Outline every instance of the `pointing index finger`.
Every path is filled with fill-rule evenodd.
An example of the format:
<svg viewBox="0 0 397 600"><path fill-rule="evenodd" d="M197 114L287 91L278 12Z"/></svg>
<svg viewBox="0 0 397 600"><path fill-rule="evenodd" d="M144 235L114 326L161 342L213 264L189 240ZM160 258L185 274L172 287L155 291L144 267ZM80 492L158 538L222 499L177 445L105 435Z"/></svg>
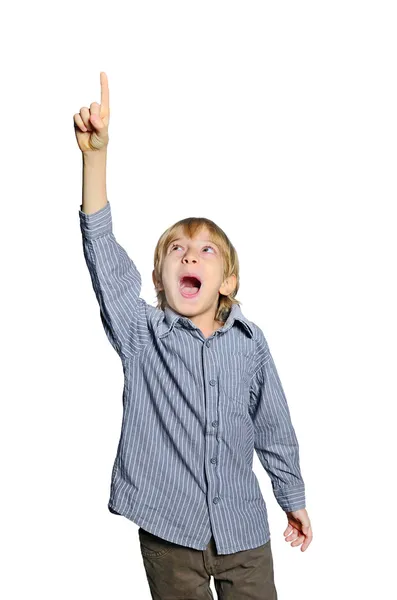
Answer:
<svg viewBox="0 0 397 600"><path fill-rule="evenodd" d="M105 72L101 72L100 74L101 90L101 113L104 114L108 114L109 112L109 92L108 81L107 76Z"/></svg>

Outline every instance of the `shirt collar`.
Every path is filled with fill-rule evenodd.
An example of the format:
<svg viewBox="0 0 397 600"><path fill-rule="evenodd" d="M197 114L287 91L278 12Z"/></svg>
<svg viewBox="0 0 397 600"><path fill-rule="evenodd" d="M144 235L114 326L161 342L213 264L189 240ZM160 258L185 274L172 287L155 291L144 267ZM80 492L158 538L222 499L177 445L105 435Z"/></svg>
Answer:
<svg viewBox="0 0 397 600"><path fill-rule="evenodd" d="M199 329L189 318L175 312L172 308L167 305L164 310L164 315L163 320L160 324L158 332L158 337L162 337L168 334L173 328L176 322L179 321L186 327L193 329ZM244 327L244 329L249 336L253 338L253 332L252 325L248 319L243 314L239 305L235 303L233 303L226 321L221 328L223 333L233 326L236 320L240 322Z"/></svg>

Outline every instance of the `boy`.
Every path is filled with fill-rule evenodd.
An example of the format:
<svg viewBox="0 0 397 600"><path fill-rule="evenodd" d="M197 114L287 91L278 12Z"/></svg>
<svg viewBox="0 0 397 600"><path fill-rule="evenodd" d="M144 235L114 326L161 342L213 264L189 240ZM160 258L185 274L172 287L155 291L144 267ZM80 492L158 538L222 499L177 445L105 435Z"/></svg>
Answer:
<svg viewBox="0 0 397 600"><path fill-rule="evenodd" d="M122 360L125 380L123 399L123 424L116 458L113 466L109 510L130 519L138 525L141 552L152 598L212 598L209 582L212 574L219 598L277 599L266 507L255 475L252 470L253 448L271 478L274 494L281 508L286 511L289 524L284 534L292 546L303 544L301 550L305 551L312 539L310 523L305 507L305 490L299 464L299 448L285 396L266 340L260 328L244 316L235 297L239 283L238 256L228 237L213 221L203 218L184 218L164 232L155 248L153 278L159 306L153 307L140 298L141 277L135 264L116 240L112 228L111 208L106 195L106 156L108 140L109 96L107 77L101 72L101 105L94 103L74 115L76 138L83 155L83 201L79 214L84 254L100 309L100 317L108 339Z"/></svg>

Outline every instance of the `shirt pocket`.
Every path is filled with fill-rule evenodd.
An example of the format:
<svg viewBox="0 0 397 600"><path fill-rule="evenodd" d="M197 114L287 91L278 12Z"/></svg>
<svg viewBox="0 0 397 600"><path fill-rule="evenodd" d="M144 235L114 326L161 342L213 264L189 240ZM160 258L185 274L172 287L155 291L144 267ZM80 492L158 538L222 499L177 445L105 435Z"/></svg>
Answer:
<svg viewBox="0 0 397 600"><path fill-rule="evenodd" d="M238 352L227 355L221 368L220 377L220 385L225 395L230 399L242 406L248 407L249 399L249 390L250 378L247 357L243 352Z"/></svg>

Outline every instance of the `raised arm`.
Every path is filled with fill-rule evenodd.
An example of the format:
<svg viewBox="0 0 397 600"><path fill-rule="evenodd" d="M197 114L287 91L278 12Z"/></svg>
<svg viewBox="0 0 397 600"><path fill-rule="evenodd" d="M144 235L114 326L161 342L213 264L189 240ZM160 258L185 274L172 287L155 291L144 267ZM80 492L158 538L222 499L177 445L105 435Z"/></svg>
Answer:
<svg viewBox="0 0 397 600"><path fill-rule="evenodd" d="M145 300L140 298L141 286L141 276L135 264L124 249L116 240L112 230L111 204L108 202L103 208L89 215L79 210L84 255L100 310L101 320L107 336L114 349L121 357L130 358L137 354L148 341L148 325L147 304Z"/></svg>
<svg viewBox="0 0 397 600"><path fill-rule="evenodd" d="M121 245L117 242L113 233L111 209L106 192L106 160L107 156L109 111L109 92L106 74L101 72L101 105L92 102L90 109L83 107L74 117L76 137L83 156L83 197L79 212L84 254L93 286L100 308L100 316L107 336L113 347L121 357L130 358L137 354L148 341L148 304L140 297L141 287L141 277L135 264Z"/></svg>

